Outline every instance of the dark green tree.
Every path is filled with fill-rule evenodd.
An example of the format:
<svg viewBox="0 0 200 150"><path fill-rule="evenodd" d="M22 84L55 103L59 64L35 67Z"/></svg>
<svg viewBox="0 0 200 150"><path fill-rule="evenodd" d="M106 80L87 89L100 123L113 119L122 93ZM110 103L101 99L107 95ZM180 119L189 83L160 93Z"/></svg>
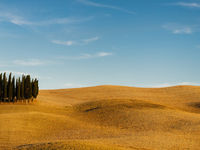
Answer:
<svg viewBox="0 0 200 150"><path fill-rule="evenodd" d="M12 101L13 95L13 91L12 87L13 89L12 82L12 75L10 72L9 76L7 88L8 90L7 89L8 95L8 100L9 102Z"/></svg>
<svg viewBox="0 0 200 150"><path fill-rule="evenodd" d="M21 95L19 94L21 94L20 89L21 91L20 83L21 85L20 79L19 77L16 81L16 99L19 100L21 99Z"/></svg>
<svg viewBox="0 0 200 150"><path fill-rule="evenodd" d="M36 79L35 78L32 82L32 94L34 98L37 98L38 92L38 80Z"/></svg>
<svg viewBox="0 0 200 150"><path fill-rule="evenodd" d="M32 82L30 81L29 97L31 99L33 96L32 96ZM31 79L30 79L31 80Z"/></svg>
<svg viewBox="0 0 200 150"><path fill-rule="evenodd" d="M4 73L3 78L3 101L5 102L7 98L7 80L6 73Z"/></svg>
<svg viewBox="0 0 200 150"><path fill-rule="evenodd" d="M12 100L14 103L16 94L15 80L15 76L13 76L12 81L12 85L13 89L12 87L13 91L11 92L13 92L12 96Z"/></svg>
<svg viewBox="0 0 200 150"><path fill-rule="evenodd" d="M32 91L31 80L30 75L27 75L25 79L25 97L26 99L30 99L32 96Z"/></svg>
<svg viewBox="0 0 200 150"><path fill-rule="evenodd" d="M21 99L24 99L25 98L24 94L25 90L25 77L26 76L22 75L21 88Z"/></svg>

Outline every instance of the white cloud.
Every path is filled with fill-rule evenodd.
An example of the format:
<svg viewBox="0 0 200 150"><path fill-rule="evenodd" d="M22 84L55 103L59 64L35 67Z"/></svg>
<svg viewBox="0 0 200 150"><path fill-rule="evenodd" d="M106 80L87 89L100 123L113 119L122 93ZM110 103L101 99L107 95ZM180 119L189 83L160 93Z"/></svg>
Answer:
<svg viewBox="0 0 200 150"><path fill-rule="evenodd" d="M72 57L72 59L79 59L77 60L82 59L87 59L96 58L110 56L112 55L112 53L102 52L94 54L83 54L79 56L75 57Z"/></svg>
<svg viewBox="0 0 200 150"><path fill-rule="evenodd" d="M182 28L176 29L172 32L175 34L191 34L193 32L191 28L189 27L186 27Z"/></svg>
<svg viewBox="0 0 200 150"><path fill-rule="evenodd" d="M168 87L180 85L190 85L199 86L200 84L200 83L186 82L182 82L180 83L164 83L156 85L151 86L147 86L150 87L157 88L164 87Z"/></svg>
<svg viewBox="0 0 200 150"><path fill-rule="evenodd" d="M0 67L5 67L3 68L7 67L11 67L15 66L13 67L20 66L31 66L29 67L33 66L31 67L37 66L48 65L53 64L57 64L60 62L46 60L36 59L15 59L17 60L9 61L4 61L0 62Z"/></svg>
<svg viewBox="0 0 200 150"><path fill-rule="evenodd" d="M168 23L170 24L166 24L162 26L164 29L168 30L174 34L191 34L195 32L196 32L194 28L194 27L184 25L180 25L172 23Z"/></svg>
<svg viewBox="0 0 200 150"><path fill-rule="evenodd" d="M20 76L25 75L31 75L32 78L41 78L39 76L33 73L23 72L16 71L6 70L0 70L0 73L7 73L5 74L9 75L9 73L13 73L11 74L18 77Z"/></svg>
<svg viewBox="0 0 200 150"><path fill-rule="evenodd" d="M98 53L97 54L98 57L103 57L112 55L112 53L102 52Z"/></svg>
<svg viewBox="0 0 200 150"><path fill-rule="evenodd" d="M34 23L25 20L23 17L11 14L12 13L2 13L1 11L0 16L0 22L9 22L13 24L20 25L31 25Z"/></svg>
<svg viewBox="0 0 200 150"><path fill-rule="evenodd" d="M62 57L64 56L58 57L57 56L58 59L73 60L75 60L88 59L97 58L104 57L114 55L112 53L106 52L98 52L100 53L92 54L83 54L79 56L67 57Z"/></svg>
<svg viewBox="0 0 200 150"><path fill-rule="evenodd" d="M93 37L91 38L85 39L78 41L69 40L67 41L54 40L50 41L55 44L62 45L70 46L75 45L81 45L88 44L95 41L99 40L99 37L95 36L97 37Z"/></svg>
<svg viewBox="0 0 200 150"><path fill-rule="evenodd" d="M21 72L14 71L4 70L0 70L1 73L7 72L5 73L7 74L11 73L18 76L23 75L27 75L29 73Z"/></svg>
<svg viewBox="0 0 200 150"><path fill-rule="evenodd" d="M84 54L78 58L86 59L91 58L93 58L104 57L114 55L112 53L104 52L98 52L100 53L92 54Z"/></svg>
<svg viewBox="0 0 200 150"><path fill-rule="evenodd" d="M76 88L85 87L85 85L77 84L71 83L67 83L63 85L65 86L63 87L68 88Z"/></svg>
<svg viewBox="0 0 200 150"><path fill-rule="evenodd" d="M76 42L74 41L65 41L53 40L52 43L60 45L64 45L69 46L76 44Z"/></svg>
<svg viewBox="0 0 200 150"><path fill-rule="evenodd" d="M21 25L37 26L43 26L57 24L64 24L77 23L87 21L92 19L94 17L79 18L75 18L71 17L67 18L56 18L47 20L39 21L29 21L24 18L24 17L12 14L13 13L8 13L0 12L0 22L8 22L16 25L23 26Z"/></svg>
<svg viewBox="0 0 200 150"><path fill-rule="evenodd" d="M182 82L177 85L200 85L200 83L188 82Z"/></svg>
<svg viewBox="0 0 200 150"><path fill-rule="evenodd" d="M174 5L176 5L185 7L196 8L200 8L200 3L191 3L183 2L179 2Z"/></svg>
<svg viewBox="0 0 200 150"><path fill-rule="evenodd" d="M46 64L42 61L37 59L30 59L28 60L14 60L13 63L14 65L27 66L38 66Z"/></svg>
<svg viewBox="0 0 200 150"><path fill-rule="evenodd" d="M0 16L0 22L8 22L18 25L28 25L32 24L32 23L25 20L23 20L25 19L19 16L14 15L9 13L2 13L1 11Z"/></svg>
<svg viewBox="0 0 200 150"><path fill-rule="evenodd" d="M112 9L120 11L131 14L135 14L135 12L127 10L128 9L121 8L116 6L108 5L103 4L94 2L89 0L78 0L78 2L82 3L82 4L90 6L97 7L105 8Z"/></svg>
<svg viewBox="0 0 200 150"><path fill-rule="evenodd" d="M87 44L91 42L93 42L99 40L99 36L98 38L97 36L92 38L82 40L83 42Z"/></svg>

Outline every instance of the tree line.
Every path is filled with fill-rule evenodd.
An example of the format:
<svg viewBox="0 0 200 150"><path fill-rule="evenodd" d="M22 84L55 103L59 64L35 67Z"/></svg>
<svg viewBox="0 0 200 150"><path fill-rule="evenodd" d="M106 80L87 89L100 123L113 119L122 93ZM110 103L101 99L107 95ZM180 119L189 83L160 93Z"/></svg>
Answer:
<svg viewBox="0 0 200 150"><path fill-rule="evenodd" d="M15 102L24 100L29 102L29 100L30 100L34 101L32 100L38 97L37 96L39 91L38 81L35 77L35 79L31 79L30 75L22 75L21 79L19 76L15 81L15 76L12 76L12 73L10 73L8 79L5 72L3 75L1 72L0 77L0 102Z"/></svg>

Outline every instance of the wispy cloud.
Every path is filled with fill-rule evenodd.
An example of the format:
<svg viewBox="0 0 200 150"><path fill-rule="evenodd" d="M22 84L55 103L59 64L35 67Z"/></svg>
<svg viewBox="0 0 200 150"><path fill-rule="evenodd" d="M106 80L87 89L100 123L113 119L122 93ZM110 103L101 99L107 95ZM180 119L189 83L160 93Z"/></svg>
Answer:
<svg viewBox="0 0 200 150"><path fill-rule="evenodd" d="M103 57L114 55L112 53L104 52L98 52L100 53L92 54L83 54L79 56L75 57L71 57L71 59L77 59L75 60L85 59L89 59Z"/></svg>
<svg viewBox="0 0 200 150"><path fill-rule="evenodd" d="M64 86L66 88L75 88L86 87L86 85L84 85L73 83L65 83Z"/></svg>
<svg viewBox="0 0 200 150"><path fill-rule="evenodd" d="M25 66L23 67L31 66L29 67L42 66L51 65L60 64L59 62L55 60L51 60L50 62L50 60L38 59L16 59L12 61L11 59L11 61L7 60L0 62L0 67L4 68L20 66Z"/></svg>
<svg viewBox="0 0 200 150"><path fill-rule="evenodd" d="M200 83L188 82L182 82L178 83L164 83L156 85L150 86L147 87L151 87L156 88L164 87L168 87L180 85L189 85L200 86Z"/></svg>
<svg viewBox="0 0 200 150"><path fill-rule="evenodd" d="M71 46L76 44L76 42L74 41L62 41L58 40L54 40L51 42L55 44L62 45Z"/></svg>
<svg viewBox="0 0 200 150"><path fill-rule="evenodd" d="M98 57L102 57L114 55L112 53L104 52L99 52L101 53L97 53L96 56Z"/></svg>
<svg viewBox="0 0 200 150"><path fill-rule="evenodd" d="M23 75L27 75L29 73L21 72L14 71L8 70L0 70L1 74L2 73L6 72L7 74L11 73L18 76Z"/></svg>
<svg viewBox="0 0 200 150"><path fill-rule="evenodd" d="M70 40L66 41L54 40L50 41L55 44L68 46L77 45L81 45L88 44L95 41L99 40L99 37L95 36L97 37L94 37L90 38L77 41Z"/></svg>
<svg viewBox="0 0 200 150"><path fill-rule="evenodd" d="M96 36L96 37L86 39L82 40L83 42L87 44L95 41L99 40L99 37Z"/></svg>
<svg viewBox="0 0 200 150"><path fill-rule="evenodd" d="M109 5L98 3L88 0L76 0L79 2L85 5L96 7L105 8L116 10L131 14L135 14L135 12L131 11L128 10L123 8L111 5Z"/></svg>
<svg viewBox="0 0 200 150"><path fill-rule="evenodd" d="M39 21L29 21L24 18L24 17L12 14L13 13L8 13L0 12L0 22L8 22L16 25L23 26L21 25L34 26L43 26L57 24L63 24L78 23L91 20L94 17L78 18L71 17L67 18L55 18L47 20Z"/></svg>
<svg viewBox="0 0 200 150"><path fill-rule="evenodd" d="M40 78L40 76L39 76L34 73L26 72L22 72L10 70L0 70L1 73L5 73L4 72L8 75L10 73L11 73L15 76L18 77L24 75L30 75L34 78Z"/></svg>
<svg viewBox="0 0 200 150"><path fill-rule="evenodd" d="M167 30L168 30L174 34L191 34L195 32L196 32L194 27L185 25L181 25L173 23L169 23L162 26L162 27Z"/></svg>
<svg viewBox="0 0 200 150"><path fill-rule="evenodd" d="M14 65L27 66L40 66L45 64L46 63L38 59L30 59L28 60L14 60L13 63Z"/></svg>
<svg viewBox="0 0 200 150"><path fill-rule="evenodd" d="M183 2L179 2L174 4L176 5L184 7L196 8L200 8L200 3L193 3Z"/></svg>
<svg viewBox="0 0 200 150"><path fill-rule="evenodd" d="M66 57L64 56L57 57L58 59L73 60L89 59L97 58L110 56L114 54L113 53L105 52L98 52L100 53L91 54L85 53L87 54L83 54L79 56Z"/></svg>
<svg viewBox="0 0 200 150"><path fill-rule="evenodd" d="M13 24L20 25L32 25L33 23L26 20L22 17L20 16L14 15L10 13L2 13L1 11L0 16L0 22L9 22Z"/></svg>

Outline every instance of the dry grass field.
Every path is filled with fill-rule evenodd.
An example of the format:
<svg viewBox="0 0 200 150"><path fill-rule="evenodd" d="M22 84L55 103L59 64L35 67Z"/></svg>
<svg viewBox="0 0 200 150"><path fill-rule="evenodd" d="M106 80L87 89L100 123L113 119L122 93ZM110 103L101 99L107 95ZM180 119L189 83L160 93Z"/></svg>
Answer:
<svg viewBox="0 0 200 150"><path fill-rule="evenodd" d="M99 86L93 87L72 89L50 90L41 90L37 102L30 104L0 104L0 150L13 149L18 150L47 150L51 149L68 150L123 150L127 149L138 150L200 150L200 87L196 86L179 86L163 88L141 88L117 86Z"/></svg>

